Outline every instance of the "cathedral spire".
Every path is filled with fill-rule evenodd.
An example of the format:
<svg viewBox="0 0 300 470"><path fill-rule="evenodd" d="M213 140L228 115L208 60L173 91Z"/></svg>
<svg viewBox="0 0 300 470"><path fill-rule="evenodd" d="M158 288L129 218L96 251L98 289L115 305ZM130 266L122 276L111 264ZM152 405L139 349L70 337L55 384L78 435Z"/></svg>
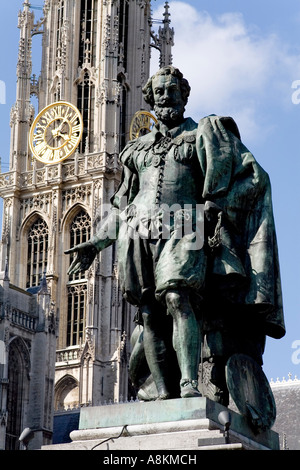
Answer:
<svg viewBox="0 0 300 470"><path fill-rule="evenodd" d="M170 28L171 18L170 20L171 15L169 11L169 4L166 0L164 7L163 20L158 22L163 24L158 28L158 33L154 35L152 31L151 36L155 43L151 45L160 51L159 67L161 67L172 64L172 48L174 45L174 28Z"/></svg>
<svg viewBox="0 0 300 470"><path fill-rule="evenodd" d="M169 2L165 2L165 9L163 23L163 27L159 26L158 35L159 41L161 45L160 58L160 67L165 67L163 66L172 64L172 46L174 46L174 29L170 27L171 20L169 10Z"/></svg>
<svg viewBox="0 0 300 470"><path fill-rule="evenodd" d="M171 16L169 12L169 6L168 2L165 2L165 13L163 15L165 18L163 22L167 24L170 24L170 16Z"/></svg>
<svg viewBox="0 0 300 470"><path fill-rule="evenodd" d="M20 172L26 170L27 165L28 145L28 135L30 124L34 114L34 110L30 100L31 96L32 55L32 32L34 25L34 13L30 11L30 4L28 0L25 0L23 4L23 10L19 11L18 20L18 27L20 31L19 49L17 67L16 73L17 77L16 102L11 111L11 155L10 164L11 168Z"/></svg>
<svg viewBox="0 0 300 470"><path fill-rule="evenodd" d="M163 15L164 16L163 23L163 27L160 27L158 32L159 40L161 44L160 67L172 64L172 46L174 46L174 29L170 27L171 20L170 19L169 7L169 3L165 1L165 11Z"/></svg>
<svg viewBox="0 0 300 470"><path fill-rule="evenodd" d="M23 11L19 11L18 22L18 28L20 29L20 33L19 50L17 68L17 77L19 81L17 91L17 99L23 99L30 98L30 80L32 69L32 56L31 52L32 44L32 37L31 32L33 28L34 24L34 13L30 11L30 5L28 0L23 3ZM26 81L22 84L21 80Z"/></svg>

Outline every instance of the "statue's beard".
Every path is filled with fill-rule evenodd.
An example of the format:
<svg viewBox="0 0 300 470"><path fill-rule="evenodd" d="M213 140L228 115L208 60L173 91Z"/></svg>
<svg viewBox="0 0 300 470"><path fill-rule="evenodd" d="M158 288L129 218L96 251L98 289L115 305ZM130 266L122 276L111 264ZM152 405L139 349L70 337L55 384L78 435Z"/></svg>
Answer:
<svg viewBox="0 0 300 470"><path fill-rule="evenodd" d="M184 111L184 107L181 105L171 107L163 106L158 104L154 104L154 109L157 119L162 122L166 124L175 123L181 121L183 118Z"/></svg>

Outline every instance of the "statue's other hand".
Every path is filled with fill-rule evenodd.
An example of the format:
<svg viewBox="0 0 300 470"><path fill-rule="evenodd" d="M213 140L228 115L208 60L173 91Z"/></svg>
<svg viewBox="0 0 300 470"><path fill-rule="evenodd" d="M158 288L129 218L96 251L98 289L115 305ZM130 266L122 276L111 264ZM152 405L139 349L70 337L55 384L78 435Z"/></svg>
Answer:
<svg viewBox="0 0 300 470"><path fill-rule="evenodd" d="M97 253L96 247L90 242L85 242L74 247L64 252L66 254L70 254L75 253L76 255L68 270L68 275L75 274L87 270L91 265Z"/></svg>
<svg viewBox="0 0 300 470"><path fill-rule="evenodd" d="M204 210L205 216L208 221L212 221L217 218L218 214L223 211L222 210L218 205L211 201L206 201L204 206Z"/></svg>

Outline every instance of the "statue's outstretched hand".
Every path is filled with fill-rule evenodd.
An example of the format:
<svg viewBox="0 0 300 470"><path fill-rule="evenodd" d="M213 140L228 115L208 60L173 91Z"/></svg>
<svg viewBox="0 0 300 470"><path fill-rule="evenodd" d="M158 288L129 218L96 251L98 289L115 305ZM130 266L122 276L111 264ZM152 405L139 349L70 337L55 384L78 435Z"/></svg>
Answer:
<svg viewBox="0 0 300 470"><path fill-rule="evenodd" d="M87 270L91 265L98 251L92 243L88 241L88 242L83 243L76 246L75 247L65 251L65 254L70 254L75 253L76 255L68 270L68 275L75 274Z"/></svg>

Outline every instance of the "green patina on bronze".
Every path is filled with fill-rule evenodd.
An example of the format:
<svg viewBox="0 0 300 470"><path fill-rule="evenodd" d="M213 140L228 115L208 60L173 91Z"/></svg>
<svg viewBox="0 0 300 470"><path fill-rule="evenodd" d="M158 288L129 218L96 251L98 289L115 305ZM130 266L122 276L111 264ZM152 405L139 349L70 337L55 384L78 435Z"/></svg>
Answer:
<svg viewBox="0 0 300 470"><path fill-rule="evenodd" d="M155 111L158 122L148 134L128 143L119 157L124 167L120 185L112 200L112 212L92 240L69 251L76 252L77 256L70 268L70 272L87 269L98 252L117 240L119 277L124 297L137 308L137 326L133 334L130 367L131 378L140 399L147 400L200 396L199 390L211 399L227 405L229 397L225 371L227 362L233 354L247 355L250 369L253 360L261 367L266 335L279 339L285 334L276 236L274 224L269 177L242 142L236 123L231 117L207 116L196 123L190 118L184 118L184 110L190 90L188 83L177 69L165 66L144 87L145 99ZM197 233L198 227L205 227L199 239Z"/></svg>

